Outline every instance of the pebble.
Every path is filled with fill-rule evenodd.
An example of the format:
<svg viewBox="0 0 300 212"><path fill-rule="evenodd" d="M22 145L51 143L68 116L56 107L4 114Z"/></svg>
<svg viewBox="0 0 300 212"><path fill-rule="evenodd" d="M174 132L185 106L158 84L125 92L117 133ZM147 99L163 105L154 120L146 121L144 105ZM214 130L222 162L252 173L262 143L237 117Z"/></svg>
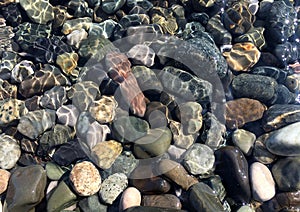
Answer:
<svg viewBox="0 0 300 212"><path fill-rule="evenodd" d="M98 167L105 170L110 168L116 159L121 153L123 148L122 147L121 143L118 142L113 140L108 140L110 141L105 141L97 143L92 149L91 153L94 160L94 161Z"/></svg>
<svg viewBox="0 0 300 212"><path fill-rule="evenodd" d="M122 7L123 7L126 2L125 0L116 0L118 1L112 0L114 1L110 0L104 0L101 7L104 12L108 14L112 14L118 10Z"/></svg>
<svg viewBox="0 0 300 212"><path fill-rule="evenodd" d="M23 116L27 114L28 112L28 111L25 105L25 102L21 100L9 98L9 99L0 100L0 109L1 113L0 118L0 125L3 126L8 125L6 124L11 124L13 121L18 120Z"/></svg>
<svg viewBox="0 0 300 212"><path fill-rule="evenodd" d="M240 148L243 153L247 156L251 155L256 138L255 134L252 133L243 129L237 129L233 132L232 137L233 144Z"/></svg>
<svg viewBox="0 0 300 212"><path fill-rule="evenodd" d="M206 180L203 181L215 192L218 197L220 201L225 203L224 199L226 195L226 191L224 185L223 185L221 177L219 175L215 175L210 177Z"/></svg>
<svg viewBox="0 0 300 212"><path fill-rule="evenodd" d="M38 165L31 165L24 167L19 167L13 171L10 178L6 196L7 207L8 211L17 211L15 212L28 211L33 210L35 206L41 202L45 195L46 184L47 180L46 173L42 166Z"/></svg>
<svg viewBox="0 0 300 212"><path fill-rule="evenodd" d="M72 53L66 52L57 56L56 63L67 76L78 77L79 73L80 72L76 69L78 60L79 58L78 54L73 52Z"/></svg>
<svg viewBox="0 0 300 212"><path fill-rule="evenodd" d="M300 158L298 157L288 157L280 159L279 160L275 162L272 168L272 173L279 190L284 191L295 191L299 190L300 186L300 176L299 172L300 172L299 168L300 162Z"/></svg>
<svg viewBox="0 0 300 212"><path fill-rule="evenodd" d="M21 155L21 150L19 144L19 143L16 139L11 136L7 135L3 133L3 134L0 135L0 144L1 142L0 149L0 168L5 169L10 169L14 167L15 167L16 164Z"/></svg>
<svg viewBox="0 0 300 212"><path fill-rule="evenodd" d="M261 207L262 210L267 211L279 211L281 210L286 211L290 211L297 210L298 205L299 207L300 200L299 195L299 191L294 191L296 192L281 192L276 194L274 198L273 198L269 201L265 202Z"/></svg>
<svg viewBox="0 0 300 212"><path fill-rule="evenodd" d="M97 194L90 196L83 199L78 202L78 205L81 211L86 212L92 212L107 211L107 206L101 203Z"/></svg>
<svg viewBox="0 0 300 212"><path fill-rule="evenodd" d="M22 60L22 61L15 65L13 69L11 71L11 80L16 82L20 83L24 80L29 76L33 75L35 70L34 63L33 65L32 61L26 60Z"/></svg>
<svg viewBox="0 0 300 212"><path fill-rule="evenodd" d="M298 141L297 140L300 135L299 132L300 122L296 122L296 123L291 124L284 127L280 129L274 131L270 133L269 137L266 140L266 146L268 150L272 153L276 155L287 156L300 156L300 145Z"/></svg>
<svg viewBox="0 0 300 212"><path fill-rule="evenodd" d="M81 196L90 196L98 192L101 186L101 177L99 172L97 169L91 162L87 161L83 161L76 164L75 165L72 169L69 177L75 191Z"/></svg>
<svg viewBox="0 0 300 212"><path fill-rule="evenodd" d="M145 114L145 118L148 122L150 124L150 128L161 128L166 127L169 121L170 115L168 107L160 102L153 101L149 103L148 102Z"/></svg>
<svg viewBox="0 0 300 212"><path fill-rule="evenodd" d="M186 212L186 210L173 209L160 207L144 206L137 206L129 208L125 210L123 211L125 212Z"/></svg>
<svg viewBox="0 0 300 212"><path fill-rule="evenodd" d="M150 67L154 65L154 62L155 54L154 50L149 47L150 46L139 44L138 44L134 46L127 52L127 57L132 60L134 65L143 65L147 67Z"/></svg>
<svg viewBox="0 0 300 212"><path fill-rule="evenodd" d="M51 89L45 92L43 96L41 97L40 102L41 107L50 109L55 110L56 110L69 100L67 100L67 95L66 88L62 86L56 86Z"/></svg>
<svg viewBox="0 0 300 212"><path fill-rule="evenodd" d="M99 192L99 195L102 201L107 204L112 204L119 195L120 194L124 191L128 184L128 181L126 175L122 173L116 173L112 175L111 175L106 179L103 182L101 186L101 188Z"/></svg>
<svg viewBox="0 0 300 212"><path fill-rule="evenodd" d="M261 119L266 108L262 103L257 100L253 99L245 98L240 98L238 99L237 99L226 102L226 114L225 112L226 120L226 126L232 129L243 127L246 123L255 121Z"/></svg>
<svg viewBox="0 0 300 212"><path fill-rule="evenodd" d="M58 180L66 173L67 169L56 164L51 162L47 162L46 166L45 167L46 172L47 176L49 179L54 181Z"/></svg>
<svg viewBox="0 0 300 212"><path fill-rule="evenodd" d="M163 194L159 195L144 195L142 199L142 205L145 206L151 206L167 208L180 209L182 208L179 198L174 195L170 194Z"/></svg>
<svg viewBox="0 0 300 212"><path fill-rule="evenodd" d="M182 163L183 163L183 165L191 174L195 175L199 175L203 176L212 173L215 160L214 154L213 150L209 147L203 144L195 143L185 152Z"/></svg>
<svg viewBox="0 0 300 212"><path fill-rule="evenodd" d="M198 134L188 134L188 135L184 133L182 124L179 122L178 122L171 120L169 126L173 136L174 145L177 147L185 149L191 148L190 147L196 140Z"/></svg>
<svg viewBox="0 0 300 212"><path fill-rule="evenodd" d="M267 166L263 164L258 162L253 162L255 163L251 164L249 169L250 173L251 185L253 198L258 201L260 202L264 202L269 200L274 197L276 193L275 188L275 183L273 178L271 172Z"/></svg>
<svg viewBox="0 0 300 212"><path fill-rule="evenodd" d="M6 191L10 177L11 176L10 172L4 169L0 169L0 195L4 193Z"/></svg>
<svg viewBox="0 0 300 212"><path fill-rule="evenodd" d="M78 49L80 46L81 41L87 38L88 37L88 33L83 29L77 29L79 30L74 30L69 34L65 37L67 37L67 43L70 45L74 46Z"/></svg>
<svg viewBox="0 0 300 212"><path fill-rule="evenodd" d="M79 111L77 109L74 105L63 105L57 109L56 114L59 122L65 125L67 125L71 127L73 127L75 126L79 115Z"/></svg>
<svg viewBox="0 0 300 212"><path fill-rule="evenodd" d="M99 142L102 142L106 140L107 136L111 132L109 127L106 125L102 125L100 124L96 121L94 121L89 127L89 128L86 134L86 141L85 141L89 148L89 150L90 150L96 146Z"/></svg>
<svg viewBox="0 0 300 212"><path fill-rule="evenodd" d="M10 84L8 81L0 79L0 100L3 100L9 98L16 98L17 94L17 86L15 85Z"/></svg>
<svg viewBox="0 0 300 212"><path fill-rule="evenodd" d="M258 137L255 142L253 150L253 157L259 162L263 164L270 164L274 162L277 158L277 156L273 154L267 149L265 141L269 136L269 134L267 133Z"/></svg>
<svg viewBox="0 0 300 212"><path fill-rule="evenodd" d="M109 123L113 121L115 117L116 113L116 109L118 105L118 104L114 98L115 97L106 96L102 96L100 100L95 101L90 106L89 111L92 117L96 119L99 123Z"/></svg>
<svg viewBox="0 0 300 212"><path fill-rule="evenodd" d="M123 150L123 152L117 157L115 161L112 165L111 168L111 172L114 173L123 173L127 176L129 176L131 172L135 169L138 164L138 161L130 151Z"/></svg>
<svg viewBox="0 0 300 212"><path fill-rule="evenodd" d="M119 207L120 211L126 210L128 208L136 206L140 206L141 204L141 195L139 190L134 187L128 187L122 194Z"/></svg>

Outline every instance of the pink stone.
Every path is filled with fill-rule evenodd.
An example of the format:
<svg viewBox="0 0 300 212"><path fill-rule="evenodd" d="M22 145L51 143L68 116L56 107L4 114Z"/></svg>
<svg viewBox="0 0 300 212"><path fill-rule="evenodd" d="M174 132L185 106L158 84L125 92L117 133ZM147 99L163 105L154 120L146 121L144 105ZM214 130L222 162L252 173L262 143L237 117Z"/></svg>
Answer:
<svg viewBox="0 0 300 212"><path fill-rule="evenodd" d="M0 169L0 194L4 193L6 191L8 184L9 179L11 174L10 173L9 171L2 169Z"/></svg>
<svg viewBox="0 0 300 212"><path fill-rule="evenodd" d="M139 191L139 190L134 187L128 187L123 193L121 198L119 207L119 211L122 211L128 208L135 206L140 206L141 202L141 195Z"/></svg>

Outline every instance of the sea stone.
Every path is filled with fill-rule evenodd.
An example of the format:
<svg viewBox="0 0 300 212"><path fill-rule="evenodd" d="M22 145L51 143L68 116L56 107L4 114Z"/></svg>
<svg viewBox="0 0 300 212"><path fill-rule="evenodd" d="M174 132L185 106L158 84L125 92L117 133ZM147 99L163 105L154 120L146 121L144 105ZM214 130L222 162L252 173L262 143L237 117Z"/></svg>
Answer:
<svg viewBox="0 0 300 212"><path fill-rule="evenodd" d="M232 137L233 144L240 148L243 153L248 156L252 153L252 151L256 138L255 134L252 133L243 129L237 129L233 132Z"/></svg>
<svg viewBox="0 0 300 212"><path fill-rule="evenodd" d="M114 13L122 7L126 2L125 0L103 0L101 7L104 12L108 14L112 14Z"/></svg>
<svg viewBox="0 0 300 212"><path fill-rule="evenodd" d="M138 164L138 161L134 156L131 151L123 151L116 159L112 165L110 169L111 169L112 173L123 173L127 176L135 169Z"/></svg>
<svg viewBox="0 0 300 212"><path fill-rule="evenodd" d="M0 100L3 100L9 98L16 98L17 96L17 86L15 85L10 84L8 81L0 79Z"/></svg>
<svg viewBox="0 0 300 212"><path fill-rule="evenodd" d="M57 118L58 116L58 121L63 124L73 127L75 126L79 115L79 111L77 109L74 105L62 105L61 108L60 106L56 112Z"/></svg>
<svg viewBox="0 0 300 212"><path fill-rule="evenodd" d="M119 209L123 211L124 210L131 207L136 206L140 206L141 202L141 195L139 190L134 187L128 187L123 193L121 197L119 208Z"/></svg>
<svg viewBox="0 0 300 212"><path fill-rule="evenodd" d="M4 169L0 169L0 195L6 191L10 177L11 176L10 172Z"/></svg>
<svg viewBox="0 0 300 212"><path fill-rule="evenodd" d="M35 206L41 202L44 197L45 193L46 185L47 180L46 173L42 166L38 165L31 165L24 167L19 167L13 171L9 181L9 185L7 191L6 199L8 211L17 211L15 212L28 211L33 210Z"/></svg>
<svg viewBox="0 0 300 212"><path fill-rule="evenodd" d="M230 128L230 129L234 129L242 127L244 124L261 119L266 108L264 105L257 100L246 98L239 98L241 99L237 99L226 102L226 126Z"/></svg>
<svg viewBox="0 0 300 212"><path fill-rule="evenodd" d="M121 193L122 193L127 186L128 185L128 181L126 175L122 173L116 173L112 175L111 175L106 179L103 182L101 186L101 188L99 192L99 195L102 201L108 204L112 204L116 199L119 195Z"/></svg>
<svg viewBox="0 0 300 212"><path fill-rule="evenodd" d="M274 198L273 198L269 201L265 202L261 207L262 210L265 211L280 211L278 210L286 211L290 211L297 210L297 208L299 205L300 204L299 191L294 191L296 192L285 192L277 193Z"/></svg>
<svg viewBox="0 0 300 212"><path fill-rule="evenodd" d="M13 68L17 65L20 59L19 55L15 52L11 50L10 51L6 50L1 50L3 48L2 46L8 44L6 43L10 43L12 37L15 34L9 35L10 31L12 33L11 29L9 27L7 30L10 29L9 31L2 31L3 28L0 27L0 32L4 34L0 36L0 56L1 56L0 65L0 72L1 80L9 80L11 77L12 73L11 73ZM5 36L7 37L3 38L1 36ZM8 39L10 40L5 40ZM2 43L3 41L3 45Z"/></svg>
<svg viewBox="0 0 300 212"><path fill-rule="evenodd" d="M20 3L20 4L22 7L26 12L29 18L34 22L40 24L47 24L47 22L52 21L54 18L53 8L49 1L45 0L31 1L33 0L21 0Z"/></svg>
<svg viewBox="0 0 300 212"><path fill-rule="evenodd" d="M187 150L184 156L183 161L183 165L191 174L196 175L205 175L211 173L213 170L215 159L213 151L211 148L203 144L195 143Z"/></svg>
<svg viewBox="0 0 300 212"><path fill-rule="evenodd" d="M258 162L254 162L250 167L250 176L252 188L252 194L254 199L261 202L264 202L269 200L275 196L275 183L270 170L269 171L268 167Z"/></svg>
<svg viewBox="0 0 300 212"><path fill-rule="evenodd" d="M0 144L1 142L0 149L0 168L5 169L9 169L13 168L16 164L18 160L21 155L21 150L17 140L10 136L5 134L1 134L0 137Z"/></svg>
<svg viewBox="0 0 300 212"><path fill-rule="evenodd" d="M252 27L248 32L235 38L234 41L237 43L250 42L252 43L260 50L266 47L266 43L265 41L264 34L265 28L261 27Z"/></svg>
<svg viewBox="0 0 300 212"><path fill-rule="evenodd" d="M86 133L86 139L84 140L88 146L90 150L96 146L99 142L102 142L106 140L107 136L107 134L110 134L111 132L110 128L106 125L102 125L100 124L96 121L94 121L94 122L90 124L88 129Z"/></svg>
<svg viewBox="0 0 300 212"><path fill-rule="evenodd" d="M176 146L184 149L188 149L196 140L198 134L190 134L186 135L184 132L184 128L182 124L179 122L178 122L171 120L169 126L173 136L174 145Z"/></svg>
<svg viewBox="0 0 300 212"><path fill-rule="evenodd" d="M235 70L236 71L247 71L253 66L257 63L260 57L260 52L254 44L250 42L244 42L242 43L237 43L233 45L230 51L227 51L223 52L224 57L225 57L227 62L231 69Z"/></svg>
<svg viewBox="0 0 300 212"><path fill-rule="evenodd" d="M2 126L10 123L13 121L18 119L22 116L26 115L28 112L27 108L25 106L25 102L21 100L15 99L9 98L11 99L0 100L0 109L1 113L0 118L0 125Z"/></svg>
<svg viewBox="0 0 300 212"><path fill-rule="evenodd" d="M114 98L115 97L106 96L102 96L100 100L94 101L94 103L92 103L89 109L89 111L92 117L96 119L99 123L107 123L112 122L115 117L116 112L115 111L118 105L118 104Z"/></svg>
<svg viewBox="0 0 300 212"><path fill-rule="evenodd" d="M21 117L17 128L19 132L28 137L32 139L35 139L44 132L53 126L54 126L55 121L56 117L55 115L55 111L46 109L42 110L40 110L32 111Z"/></svg>
<svg viewBox="0 0 300 212"><path fill-rule="evenodd" d="M219 14L216 15L210 18L206 26L207 33L208 32L209 32L213 38L216 44L221 45L226 45L231 44L232 40L232 36L225 28L221 20L221 18Z"/></svg>
<svg viewBox="0 0 300 212"><path fill-rule="evenodd" d="M68 13L67 9L68 8L62 5L58 5L53 7L54 16L53 25L52 25L54 29L62 26L65 22L67 20L73 17Z"/></svg>
<svg viewBox="0 0 300 212"><path fill-rule="evenodd" d="M98 170L97 169L92 163L87 161L83 161L76 164L75 165L72 169L70 173L70 179L75 190L80 196L90 196L98 192L100 188L101 184L101 177Z"/></svg>
<svg viewBox="0 0 300 212"><path fill-rule="evenodd" d="M284 104L275 104L277 105L273 105L266 110L263 117L263 127L266 132L272 131L290 124L300 121L300 105Z"/></svg>
<svg viewBox="0 0 300 212"><path fill-rule="evenodd" d="M109 169L112 165L116 159L121 153L123 148L122 147L121 143L118 142L113 140L108 140L110 141L105 141L97 143L92 149L91 153L92 155L93 160L94 159L97 166L102 169Z"/></svg>
<svg viewBox="0 0 300 212"><path fill-rule="evenodd" d="M270 164L274 162L277 158L277 156L273 154L267 149L266 144L266 140L269 136L269 132L258 137L255 142L253 150L253 157L259 162L265 164Z"/></svg>
<svg viewBox="0 0 300 212"><path fill-rule="evenodd" d="M296 123L291 124L270 133L270 135L265 142L266 142L266 146L268 150L272 153L276 155L287 156L300 156L300 142L298 141L300 134L299 132L300 122L296 122Z"/></svg>
<svg viewBox="0 0 300 212"><path fill-rule="evenodd" d="M232 90L235 97L240 98L242 97L254 99L261 101L263 103L268 103L273 100L276 93L276 90L278 85L275 79L274 79L270 77L257 75L249 74L241 74L233 78L232 85Z"/></svg>
<svg viewBox="0 0 300 212"><path fill-rule="evenodd" d="M170 114L167 106L160 102L154 101L152 101L147 104L147 107L144 118L147 120L151 127L152 128L159 128L167 126L168 123L171 116Z"/></svg>
<svg viewBox="0 0 300 212"><path fill-rule="evenodd" d="M74 52L68 53L70 52L66 52L57 56L56 63L67 76L69 76L78 77L79 73L79 71L75 69L77 67L77 63L79 58L78 54Z"/></svg>
<svg viewBox="0 0 300 212"><path fill-rule="evenodd" d="M226 191L224 185L223 185L221 177L218 175L214 175L210 177L204 181L209 187L213 189L216 193L220 201L223 201L226 196Z"/></svg>
<svg viewBox="0 0 300 212"><path fill-rule="evenodd" d="M186 151L186 149L183 149L178 147L174 145L170 145L170 146L167 152L169 154L170 158L171 159L177 162L183 161L182 160L182 158L184 154Z"/></svg>
<svg viewBox="0 0 300 212"><path fill-rule="evenodd" d="M87 212L92 212L107 211L107 206L101 203L97 194L90 196L83 199L78 202L78 205L80 209L80 211Z"/></svg>
<svg viewBox="0 0 300 212"><path fill-rule="evenodd" d="M33 75L35 71L35 67L32 61L26 60L22 60L20 63L16 64L12 70L11 71L11 79L16 82L20 83L24 80L29 76Z"/></svg>
<svg viewBox="0 0 300 212"><path fill-rule="evenodd" d="M67 35L67 43L70 45L74 46L78 49L82 40L86 39L88 37L88 33L83 29L77 29L79 30L75 30L71 32L71 33Z"/></svg>
<svg viewBox="0 0 300 212"><path fill-rule="evenodd" d="M44 108L46 108L56 110L65 103L67 102L67 95L66 88L62 86L56 86L51 89L45 92L43 96L41 97L40 101L40 105Z"/></svg>
<svg viewBox="0 0 300 212"><path fill-rule="evenodd" d="M60 167L60 166L56 164L51 162L47 162L46 166L45 167L46 173L48 178L51 180L56 181L54 180L59 180L68 170L66 168Z"/></svg>
<svg viewBox="0 0 300 212"><path fill-rule="evenodd" d="M142 199L142 205L145 206L151 206L167 208L180 209L182 208L179 198L172 194L162 194L160 195L144 195Z"/></svg>
<svg viewBox="0 0 300 212"><path fill-rule="evenodd" d="M85 17L83 18L79 18L67 20L65 22L63 25L61 32L66 35L71 33L72 31L77 30L83 29L87 31L88 31L92 24L92 19L89 17Z"/></svg>
<svg viewBox="0 0 300 212"><path fill-rule="evenodd" d="M147 67L150 67L154 65L154 62L155 54L154 50L149 47L149 46L141 44L138 44L134 46L127 52L127 57L130 59L132 59L134 65L143 65Z"/></svg>

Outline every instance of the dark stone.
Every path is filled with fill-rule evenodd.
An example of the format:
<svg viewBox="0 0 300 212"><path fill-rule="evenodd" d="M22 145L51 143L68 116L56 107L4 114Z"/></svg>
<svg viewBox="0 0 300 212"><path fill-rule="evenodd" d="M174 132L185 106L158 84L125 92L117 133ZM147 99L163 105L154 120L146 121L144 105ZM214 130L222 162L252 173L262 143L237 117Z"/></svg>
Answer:
<svg viewBox="0 0 300 212"><path fill-rule="evenodd" d="M295 210L295 207L299 207L300 203L300 191L296 191L294 192L290 192L278 193L270 200L264 203L260 208L264 211L282 211L282 209L290 209L293 211L294 208Z"/></svg>
<svg viewBox="0 0 300 212"><path fill-rule="evenodd" d="M125 210L122 212L187 212L186 210L174 209L159 207L143 206L134 206L136 207L132 207Z"/></svg>
<svg viewBox="0 0 300 212"><path fill-rule="evenodd" d="M181 209L181 203L179 199L179 198L174 195L170 194L162 194L160 195L144 195L142 199L142 205L145 206L160 207L177 209Z"/></svg>

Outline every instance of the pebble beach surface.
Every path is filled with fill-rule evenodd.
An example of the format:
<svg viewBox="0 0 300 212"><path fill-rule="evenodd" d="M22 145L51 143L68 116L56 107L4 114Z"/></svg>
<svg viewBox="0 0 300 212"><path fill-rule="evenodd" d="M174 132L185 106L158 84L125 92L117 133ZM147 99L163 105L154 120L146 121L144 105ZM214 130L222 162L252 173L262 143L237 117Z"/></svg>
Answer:
<svg viewBox="0 0 300 212"><path fill-rule="evenodd" d="M295 0L79 0L0 0L0 212L68 212L205 212L300 212L300 13L300 2Z"/></svg>

